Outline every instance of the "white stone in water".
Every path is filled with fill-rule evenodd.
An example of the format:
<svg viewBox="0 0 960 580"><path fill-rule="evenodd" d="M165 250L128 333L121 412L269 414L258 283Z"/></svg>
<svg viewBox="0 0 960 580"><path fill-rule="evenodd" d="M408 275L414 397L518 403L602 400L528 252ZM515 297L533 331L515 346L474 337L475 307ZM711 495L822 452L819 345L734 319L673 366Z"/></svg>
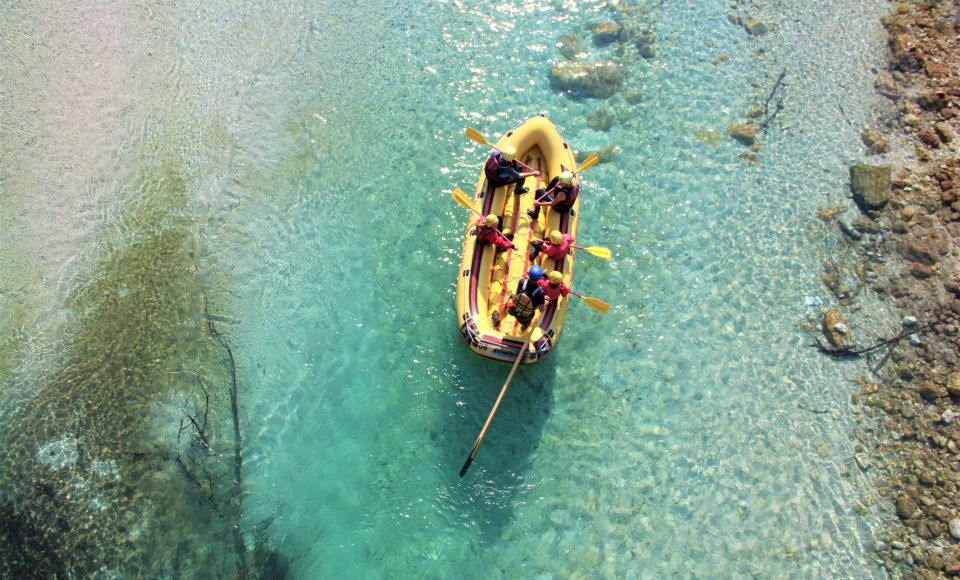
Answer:
<svg viewBox="0 0 960 580"><path fill-rule="evenodd" d="M912 327L916 325L918 321L916 317L912 316L906 316L902 319L902 323L904 327Z"/></svg>
<svg viewBox="0 0 960 580"><path fill-rule="evenodd" d="M923 343L920 337L919 334L915 333L909 335L909 341L911 345L916 346L918 346Z"/></svg>
<svg viewBox="0 0 960 580"><path fill-rule="evenodd" d="M70 434L60 440L48 443L41 446L36 453L35 458L39 463L46 465L52 469L57 470L75 466L79 458L79 453L77 440L74 435Z"/></svg>
<svg viewBox="0 0 960 580"><path fill-rule="evenodd" d="M960 539L960 519L953 519L948 522L949 531L951 535L954 539Z"/></svg>
<svg viewBox="0 0 960 580"><path fill-rule="evenodd" d="M840 322L839 322L835 324L834 323L833 329L839 333L844 335L848 333L848 328L844 323Z"/></svg>
<svg viewBox="0 0 960 580"><path fill-rule="evenodd" d="M941 420L944 424L949 425L953 423L957 418L958 414L952 410L948 410L944 411L941 416Z"/></svg>

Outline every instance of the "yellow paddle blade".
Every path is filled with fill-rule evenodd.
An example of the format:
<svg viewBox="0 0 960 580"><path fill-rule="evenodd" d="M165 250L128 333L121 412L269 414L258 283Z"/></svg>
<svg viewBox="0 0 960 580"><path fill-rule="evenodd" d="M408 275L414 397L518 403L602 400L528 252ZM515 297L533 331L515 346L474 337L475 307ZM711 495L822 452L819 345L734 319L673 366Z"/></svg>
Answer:
<svg viewBox="0 0 960 580"><path fill-rule="evenodd" d="M589 307L601 313L605 313L609 310L610 306L609 304L599 299L592 297L581 295L577 295L584 300Z"/></svg>
<svg viewBox="0 0 960 580"><path fill-rule="evenodd" d="M587 169L597 164L600 159L598 153L593 152L584 160L577 170L578 173Z"/></svg>
<svg viewBox="0 0 960 580"><path fill-rule="evenodd" d="M605 247L595 246L592 246L584 248L590 254L607 260L611 259L612 255L611 251Z"/></svg>
<svg viewBox="0 0 960 580"><path fill-rule="evenodd" d="M471 140L477 143L493 147L493 145L478 131L470 127L466 127L466 136Z"/></svg>
<svg viewBox="0 0 960 580"><path fill-rule="evenodd" d="M452 199L462 207L469 210L473 210L472 202L465 192L459 188L455 188L451 194Z"/></svg>

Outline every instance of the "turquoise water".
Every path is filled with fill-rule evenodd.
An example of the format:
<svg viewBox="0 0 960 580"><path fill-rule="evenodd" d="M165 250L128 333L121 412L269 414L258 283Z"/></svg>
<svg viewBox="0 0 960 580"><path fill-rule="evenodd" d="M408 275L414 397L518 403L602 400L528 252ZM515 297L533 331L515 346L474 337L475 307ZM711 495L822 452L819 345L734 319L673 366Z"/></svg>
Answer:
<svg viewBox="0 0 960 580"><path fill-rule="evenodd" d="M4 457L4 474L37 451L90 442L87 452L135 490L155 477L172 486L144 495L158 513L169 503L187 511L194 491L172 464L179 418L192 404L169 370L214 369L221 356L203 340L201 291L237 360L244 454L241 528L249 545L267 545L283 556L293 577L450 577L868 576L881 573L869 556L885 518L868 472L852 460L865 427L847 401L862 368L817 356L804 323L833 298L819 280L823 261L844 253L816 208L847 204L847 166L862 159L859 133L877 104L871 86L884 46L881 2L313 2L310 6L54 4L39 14L5 6L3 393L9 425L30 425L29 434L5 435L20 452ZM580 240L615 251L610 263L585 255L579 260L574 288L614 304L605 316L572 303L561 344L546 362L518 371L467 478L457 476L509 368L471 355L460 341L452 308L461 241L467 215L448 197L454 186L470 190L486 151L462 137L465 125L494 139L527 117L545 112L577 150L604 150L603 163L585 172ZM231 549L209 505L187 524L199 540L185 544L169 527L121 528L127 551L156 561L134 565L121 554L103 570L208 576L210 564ZM65 349L89 336L140 356L129 384L137 404L106 401L79 408L92 427L44 419L61 416L49 379L91 364L107 347ZM547 82L561 34L584 34L583 50L624 66L622 94L604 102L558 94ZM84 296L110 295L111 263L145 268L122 280L148 282L158 270L171 287L145 300L147 332L115 334L109 318L92 328ZM656 58L595 47L584 30L594 20L627 19L655 34ZM764 102L783 70L782 107L762 137L756 164L739 157L748 150L726 136L726 128ZM83 462L53 469L78 490L94 522L109 519L118 504ZM142 472L127 468L111 439L128 441L128 429L162 457ZM160 246L158 266L122 252L147 245L141 230L183 236ZM616 122L608 132L589 128L586 117L606 105ZM759 18L772 30L754 38L727 15ZM225 472L231 439L213 442ZM101 423L99 417L136 411L137 419Z"/></svg>

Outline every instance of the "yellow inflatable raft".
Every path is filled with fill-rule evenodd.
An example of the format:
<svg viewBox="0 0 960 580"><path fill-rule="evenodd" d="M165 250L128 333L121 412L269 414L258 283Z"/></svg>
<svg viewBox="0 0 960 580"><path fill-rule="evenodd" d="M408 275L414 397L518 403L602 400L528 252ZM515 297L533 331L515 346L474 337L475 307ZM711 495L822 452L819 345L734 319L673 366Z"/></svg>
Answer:
<svg viewBox="0 0 960 580"><path fill-rule="evenodd" d="M497 251L495 246L479 242L476 236L477 214L471 212L467 227L458 279L456 303L461 335L471 350L482 356L513 364L531 332L530 342L521 362L530 365L545 357L554 347L559 337L571 296L551 303L535 317L531 328L522 329L513 316L506 313L508 300L516 291L517 285L531 265L528 256L531 241L545 238L553 229L576 237L579 208L579 196L570 211L560 212L544 206L537 221L526 214L533 206L536 188L545 188L552 178L564 171L576 171L576 161L572 150L549 120L542 115L528 120L502 137L495 146L501 150L511 144L516 150L516 159L541 174L528 177L524 185L530 192L520 196L513 195L514 186L493 187L487 180L482 169L473 200L473 208L482 215L502 216L502 232L513 235L514 249ZM574 256L572 251L558 263L543 254L537 259L545 273L555 270L562 272L566 286L572 287ZM495 326L492 317L495 311L499 313L500 324Z"/></svg>

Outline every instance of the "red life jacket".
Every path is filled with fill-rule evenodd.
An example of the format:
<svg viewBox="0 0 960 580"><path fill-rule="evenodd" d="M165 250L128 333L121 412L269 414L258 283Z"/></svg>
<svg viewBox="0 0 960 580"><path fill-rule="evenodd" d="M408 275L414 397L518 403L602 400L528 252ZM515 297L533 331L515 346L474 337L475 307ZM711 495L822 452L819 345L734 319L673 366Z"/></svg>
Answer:
<svg viewBox="0 0 960 580"><path fill-rule="evenodd" d="M556 261L562 260L568 253L570 248L576 240L568 234L563 234L562 239L560 244L556 245L548 241L545 241L542 246L542 251L543 253Z"/></svg>
<svg viewBox="0 0 960 580"><path fill-rule="evenodd" d="M550 284L549 279L545 277L538 281L538 285L543 289L546 296L552 302L556 301L561 296L565 297L569 295L570 289L562 282L556 286Z"/></svg>
<svg viewBox="0 0 960 580"><path fill-rule="evenodd" d="M476 222L477 230L477 237L481 240L505 249L512 247L512 242L506 238L503 234L494 228L490 228L485 225L485 219L482 219Z"/></svg>

